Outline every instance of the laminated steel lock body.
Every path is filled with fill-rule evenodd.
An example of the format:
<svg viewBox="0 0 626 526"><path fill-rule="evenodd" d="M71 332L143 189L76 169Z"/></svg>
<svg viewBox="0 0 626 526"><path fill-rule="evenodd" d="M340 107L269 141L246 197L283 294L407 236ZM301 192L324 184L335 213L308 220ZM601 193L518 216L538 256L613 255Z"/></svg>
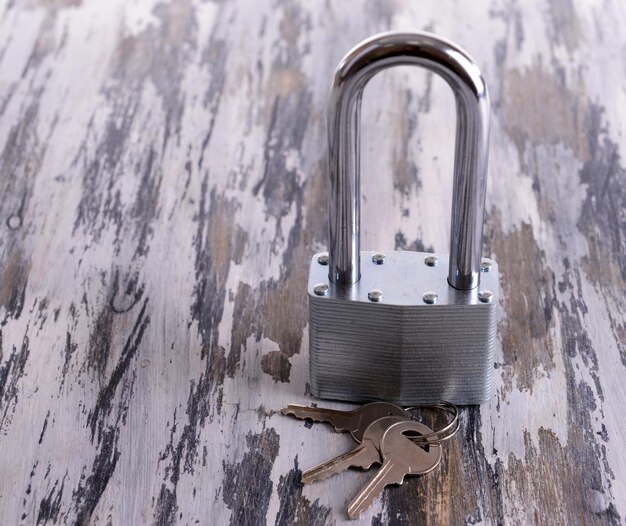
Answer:
<svg viewBox="0 0 626 526"><path fill-rule="evenodd" d="M481 259L482 235L488 152L490 107L487 87L478 67L466 53L454 44L431 34L390 32L371 37L352 49L338 65L332 85L328 110L328 153L330 188L329 211L329 252L313 256L308 283L311 392L317 397L358 401L381 399L406 404L423 403L443 399L459 404L483 403L491 397L498 300L498 270L495 261ZM445 79L455 95L457 116L450 245L450 255L395 251L378 253L360 251L360 206L359 135L362 92L368 82L378 71L397 65L416 65L425 67Z"/></svg>

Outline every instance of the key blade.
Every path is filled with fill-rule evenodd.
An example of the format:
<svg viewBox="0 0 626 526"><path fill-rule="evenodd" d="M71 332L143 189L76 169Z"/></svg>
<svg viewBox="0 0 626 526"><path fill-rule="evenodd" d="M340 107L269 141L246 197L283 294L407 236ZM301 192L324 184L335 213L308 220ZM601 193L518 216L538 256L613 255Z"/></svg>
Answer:
<svg viewBox="0 0 626 526"><path fill-rule="evenodd" d="M361 513L372 505L375 500L383 491L387 485L396 484L402 484L406 471L405 467L391 460L386 460L373 479L359 493L348 506L348 517L351 519L358 519Z"/></svg>
<svg viewBox="0 0 626 526"><path fill-rule="evenodd" d="M375 463L380 463L381 459L378 451L374 445L370 443L363 443L354 449L346 453L308 470L302 474L301 481L304 484L310 484L327 479L334 475L345 471L351 467L358 467L364 469L368 469Z"/></svg>
<svg viewBox="0 0 626 526"><path fill-rule="evenodd" d="M315 422L325 422L331 424L337 432L347 432L352 430L352 420L354 417L354 411L343 411L330 409L305 406L295 404L291 404L281 410L282 415L292 416L298 419L309 419Z"/></svg>

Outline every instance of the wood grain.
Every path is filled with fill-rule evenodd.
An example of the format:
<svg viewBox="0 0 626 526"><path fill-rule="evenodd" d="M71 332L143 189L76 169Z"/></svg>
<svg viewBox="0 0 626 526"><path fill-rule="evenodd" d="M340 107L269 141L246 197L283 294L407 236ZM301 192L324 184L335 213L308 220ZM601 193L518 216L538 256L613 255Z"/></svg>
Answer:
<svg viewBox="0 0 626 526"><path fill-rule="evenodd" d="M462 408L460 433L450 443L440 470L388 491L360 520L368 524L623 524L626 517L626 435L620 417L626 402L626 287L625 40L626 6L618 0L553 0L414 3L395 0L300 2L293 0L171 1L1 0L0 5L0 524L328 524L347 523L345 504L371 475L357 472L304 488L298 483L301 470L350 447L350 438L280 416L277 411L288 403L309 403L306 281L310 256L326 245L325 110L331 73L343 54L364 37L388 29L431 30L458 42L479 62L491 90L493 116L484 252L500 264L502 298L493 401L483 406ZM454 132L454 98L442 81L417 69L399 68L376 77L367 88L363 109L363 248L447 250Z"/></svg>

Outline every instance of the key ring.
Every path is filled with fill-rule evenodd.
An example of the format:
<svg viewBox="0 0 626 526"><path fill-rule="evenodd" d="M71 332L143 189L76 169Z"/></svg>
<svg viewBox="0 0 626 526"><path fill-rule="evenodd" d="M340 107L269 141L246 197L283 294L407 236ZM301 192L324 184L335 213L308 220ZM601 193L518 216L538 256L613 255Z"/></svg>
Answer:
<svg viewBox="0 0 626 526"><path fill-rule="evenodd" d="M418 405L405 408L407 412L418 409L438 409L444 411L453 418L442 428L433 432L421 435L408 437L410 440L419 445L439 444L452 438L456 433L460 424L458 416L458 409L456 405L446 401L440 401L436 403L428 405Z"/></svg>

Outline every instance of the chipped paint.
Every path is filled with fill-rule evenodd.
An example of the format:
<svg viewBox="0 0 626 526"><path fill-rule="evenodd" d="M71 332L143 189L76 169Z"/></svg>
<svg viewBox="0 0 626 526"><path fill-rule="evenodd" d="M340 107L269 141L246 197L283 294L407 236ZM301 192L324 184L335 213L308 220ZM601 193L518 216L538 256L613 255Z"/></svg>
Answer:
<svg viewBox="0 0 626 526"><path fill-rule="evenodd" d="M339 524L346 523L345 504L371 475L357 472L304 488L298 482L300 471L350 447L349 437L282 417L277 411L288 402L309 403L306 280L311 255L326 247L325 111L330 77L342 54L363 37L389 28L432 30L458 42L476 58L489 83L493 101L491 157L484 253L499 261L502 287L494 398L489 405L461 409L461 427L438 471L388 491L361 519L370 524L621 524L626 516L626 439L619 419L626 400L623 381L626 364L626 170L624 160L625 63L622 59L624 4L617 1L534 0L527 3L484 0L468 9L448 0L432 5L395 1L308 3L293 0L212 2L178 0L139 2L10 2L0 8L0 450L0 524ZM367 86L362 110L363 248L447 251L454 134L454 101L443 81L414 68L382 73Z"/></svg>

